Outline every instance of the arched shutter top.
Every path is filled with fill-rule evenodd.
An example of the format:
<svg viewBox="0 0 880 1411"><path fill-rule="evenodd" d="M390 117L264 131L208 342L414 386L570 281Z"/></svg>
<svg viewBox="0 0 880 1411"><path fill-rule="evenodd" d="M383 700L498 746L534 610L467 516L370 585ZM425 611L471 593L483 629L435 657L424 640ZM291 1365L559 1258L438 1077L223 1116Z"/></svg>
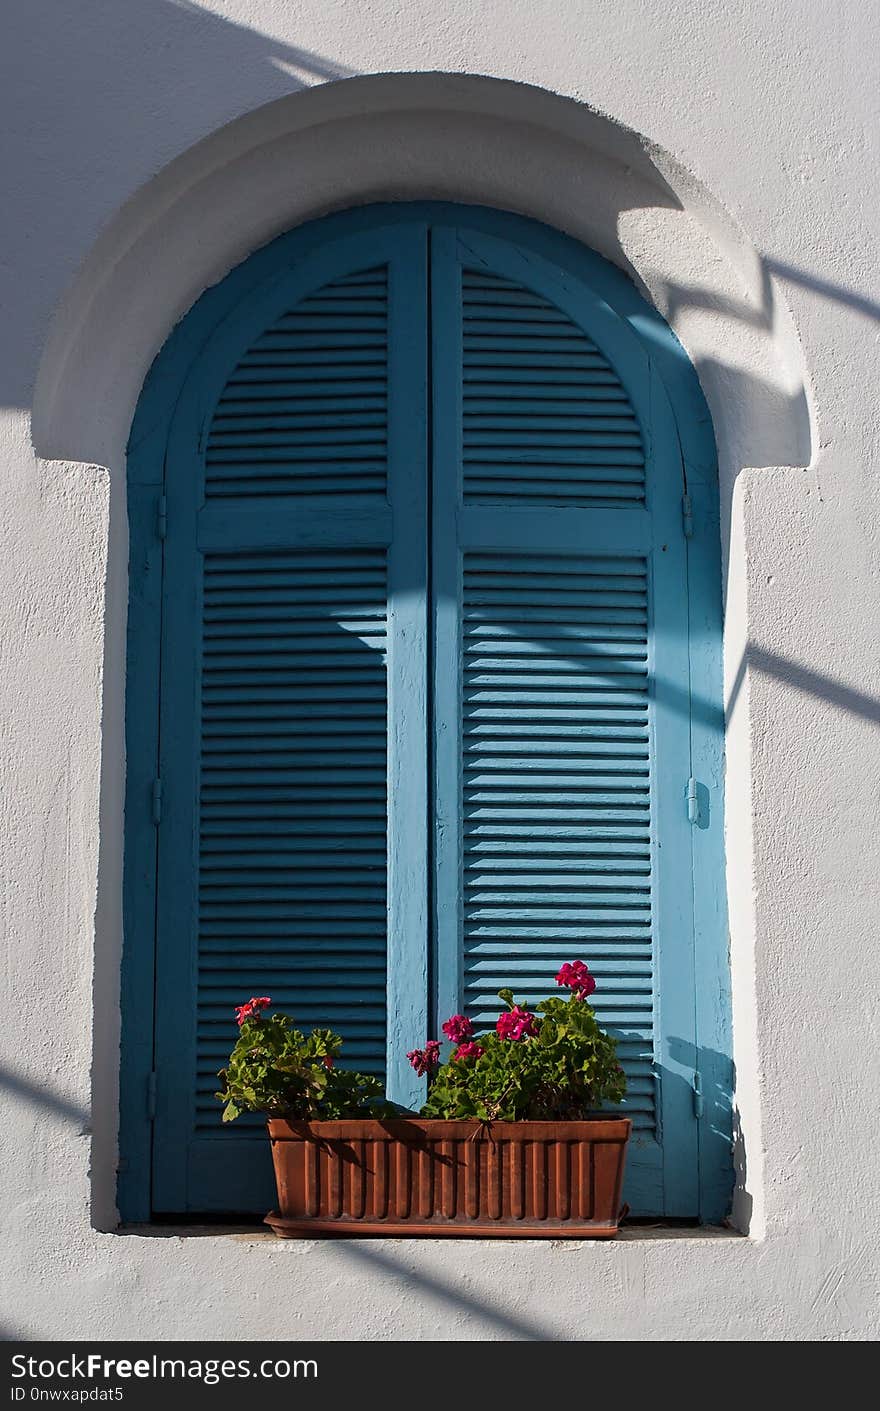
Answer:
<svg viewBox="0 0 880 1411"><path fill-rule="evenodd" d="M387 480L389 291L387 266L353 272L324 285L278 317L247 349L227 381L211 421L205 456L205 498L359 494L384 498Z"/></svg>
<svg viewBox="0 0 880 1411"><path fill-rule="evenodd" d="M644 504L645 495L645 455L640 427L628 393L609 360L571 317L541 294L494 272L464 268L461 275L463 436L463 483L465 500L496 503L569 504L593 507Z"/></svg>

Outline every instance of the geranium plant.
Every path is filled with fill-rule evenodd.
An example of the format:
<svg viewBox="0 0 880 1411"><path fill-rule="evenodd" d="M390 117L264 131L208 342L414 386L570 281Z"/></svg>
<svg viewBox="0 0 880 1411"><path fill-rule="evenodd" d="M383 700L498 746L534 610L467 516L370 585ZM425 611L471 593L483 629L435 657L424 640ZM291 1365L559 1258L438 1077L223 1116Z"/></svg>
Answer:
<svg viewBox="0 0 880 1411"><path fill-rule="evenodd" d="M594 1113L604 1103L618 1103L625 1094L625 1076L616 1056L616 1041L600 1028L588 999L595 989L595 980L582 960L564 964L556 977L557 985L570 991L568 997L555 996L541 1001L533 1012L516 1002L510 988L498 992L507 1007L491 1031L477 1035L470 1019L458 1013L442 1024L444 1036L456 1046L448 1062L440 1064L440 1041L434 1040L407 1055L417 1073L430 1076L429 1097L421 1110L423 1116L440 1119L519 1120L578 1120Z"/></svg>
<svg viewBox="0 0 880 1411"><path fill-rule="evenodd" d="M281 1012L266 1018L270 997L255 997L234 1010L240 1033L227 1065L219 1074L223 1087L215 1096L224 1103L223 1122L232 1121L244 1112L260 1112L293 1120L312 1120L386 1116L391 1109L383 1101L383 1085L377 1078L337 1066L343 1040L329 1029L314 1029L307 1035L295 1028L289 1016Z"/></svg>
<svg viewBox="0 0 880 1411"><path fill-rule="evenodd" d="M454 1051L447 1062L441 1063L442 1041L433 1038L407 1056L418 1074L429 1078L429 1096L419 1115L386 1102L378 1079L338 1067L341 1037L323 1028L304 1035L284 1013L268 1017L269 997L256 997L235 1009L240 1036L221 1079L226 1122L246 1111L265 1112L279 1204L265 1219L278 1236L292 1238L317 1232L407 1235L503 1235L522 1237L612 1237L618 1230L630 1119L618 1113L596 1113L601 1104L620 1101L626 1087L614 1040L599 1027L589 1000L596 985L584 961L563 964L556 981L569 995L545 999L532 1010L516 1001L511 990L499 991L505 1007L491 1032L478 1034L468 1016L456 1013L441 1026ZM551 1149L562 1141L568 1155L562 1160Z"/></svg>

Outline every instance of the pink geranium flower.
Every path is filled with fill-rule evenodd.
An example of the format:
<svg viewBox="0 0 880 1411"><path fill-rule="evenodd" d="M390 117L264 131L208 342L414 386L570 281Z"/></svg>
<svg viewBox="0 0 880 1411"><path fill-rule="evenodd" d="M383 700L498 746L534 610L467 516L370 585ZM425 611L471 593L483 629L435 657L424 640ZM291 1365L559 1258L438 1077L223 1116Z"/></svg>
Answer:
<svg viewBox="0 0 880 1411"><path fill-rule="evenodd" d="M442 1024L442 1031L449 1040L456 1044L462 1044L473 1037L473 1025L469 1018L461 1014L455 1014Z"/></svg>
<svg viewBox="0 0 880 1411"><path fill-rule="evenodd" d="M468 1060L475 1060L482 1056L484 1052L483 1047L478 1043L473 1041L469 1041L461 1044L457 1047L452 1056L453 1060L459 1061Z"/></svg>
<svg viewBox="0 0 880 1411"><path fill-rule="evenodd" d="M576 998L584 1000L596 990L596 982L585 963L580 960L563 964L556 977L556 982L560 987L569 988Z"/></svg>
<svg viewBox="0 0 880 1411"><path fill-rule="evenodd" d="M518 1005L500 1015L496 1024L496 1030L500 1038L518 1041L530 1037L536 1037L538 1033L537 1021L534 1015Z"/></svg>

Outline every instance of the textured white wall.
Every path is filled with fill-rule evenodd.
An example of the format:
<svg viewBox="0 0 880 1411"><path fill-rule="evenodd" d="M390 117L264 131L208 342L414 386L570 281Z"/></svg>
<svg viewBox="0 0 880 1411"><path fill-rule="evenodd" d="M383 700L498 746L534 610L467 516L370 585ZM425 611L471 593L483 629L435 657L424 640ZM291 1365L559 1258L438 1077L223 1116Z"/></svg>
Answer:
<svg viewBox="0 0 880 1411"><path fill-rule="evenodd" d="M3 611L0 903L5 938L3 1287L6 1330L34 1337L875 1338L880 1200L872 1158L878 1073L877 844L880 818L877 407L880 313L873 248L878 216L878 16L870 0L837 11L802 0L742 5L562 0L539 15L526 0L375 1L283 0L99 0L63 11L49 0L30 0L10 18L0 93L7 153L0 400L3 495L0 601ZM739 1118L737 1213L753 1238L625 1239L612 1246L418 1242L361 1245L113 1234L126 545L123 446L139 383L169 328L203 287L263 239L306 215L351 201L408 195L452 197L520 208L577 233L636 275L682 336L699 369L714 417L722 467L728 611L726 661L730 697L728 848ZM438 78L329 80L424 71L498 77L502 86Z"/></svg>

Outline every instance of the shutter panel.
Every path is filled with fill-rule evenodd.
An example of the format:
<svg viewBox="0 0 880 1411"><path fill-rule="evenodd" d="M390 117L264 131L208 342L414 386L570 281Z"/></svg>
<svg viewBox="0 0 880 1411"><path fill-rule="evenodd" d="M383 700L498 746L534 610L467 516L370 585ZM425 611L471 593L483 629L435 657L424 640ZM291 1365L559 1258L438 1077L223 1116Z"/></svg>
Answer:
<svg viewBox="0 0 880 1411"><path fill-rule="evenodd" d="M424 685L426 650L424 230L414 227L337 242L255 296L199 359L196 387L182 397L169 444L161 745L164 809L159 841L158 1105L154 1153L155 1210L265 1210L272 1199L271 1171L261 1118L221 1125L216 1076L236 1037L232 1006L264 992L302 1026L328 1025L343 1033L346 1061L382 1077L403 1102L415 1096L404 1053L425 1028L426 955L402 950L401 939L425 931L426 816Z"/></svg>
<svg viewBox="0 0 880 1411"><path fill-rule="evenodd" d="M344 1033L346 1060L385 1078L387 788L386 563L383 549L205 556L203 611L197 1030L197 1131L217 1131L216 1073L228 1057L232 1009L252 994L266 994L305 1026L328 1025Z"/></svg>
<svg viewBox="0 0 880 1411"><path fill-rule="evenodd" d="M646 565L643 558L468 554L463 564L462 699L463 994L465 1009L480 1027L493 1023L498 1011L497 989L507 985L532 1005L552 991L561 959L587 955L598 984L596 1007L602 1021L621 1036L620 1053L630 1082L626 1106L638 1128L654 1132L652 951Z"/></svg>
<svg viewBox="0 0 880 1411"><path fill-rule="evenodd" d="M440 1015L462 1007L482 1026L494 1022L503 985L531 1003L555 991L554 976L564 959L585 958L597 977L596 1011L616 1037L629 1082L625 1109L635 1121L626 1197L640 1213L695 1212L695 1127L684 1084L671 1061L675 1046L693 1042L693 1017L681 992L692 993L693 939L689 921L690 847L683 798L689 767L686 564L679 512L682 484L674 427L642 347L609 308L547 262L481 234L434 229L432 247L435 484L434 515L437 738L437 915Z"/></svg>

